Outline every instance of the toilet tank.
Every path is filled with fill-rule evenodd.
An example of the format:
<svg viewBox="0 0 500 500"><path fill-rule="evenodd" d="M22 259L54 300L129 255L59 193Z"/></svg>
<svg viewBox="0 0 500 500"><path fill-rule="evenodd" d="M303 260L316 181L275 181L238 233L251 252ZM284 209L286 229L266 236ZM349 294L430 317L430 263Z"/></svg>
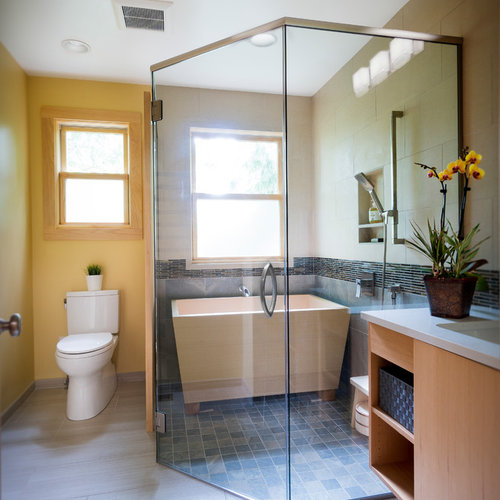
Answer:
<svg viewBox="0 0 500 500"><path fill-rule="evenodd" d="M118 290L104 290L100 291L89 291L67 292L66 297L67 323L69 335L74 334L104 332L117 333L119 328L119 295Z"/></svg>

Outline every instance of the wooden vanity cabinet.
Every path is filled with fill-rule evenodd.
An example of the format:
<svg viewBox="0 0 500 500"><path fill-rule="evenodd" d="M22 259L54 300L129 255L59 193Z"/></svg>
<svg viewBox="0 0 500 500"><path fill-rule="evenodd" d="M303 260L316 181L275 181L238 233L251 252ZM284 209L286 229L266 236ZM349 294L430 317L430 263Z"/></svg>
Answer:
<svg viewBox="0 0 500 500"><path fill-rule="evenodd" d="M476 499L495 500L500 498L500 371L425 343L414 340L414 361L416 369L414 374L415 398L415 499Z"/></svg>
<svg viewBox="0 0 500 500"><path fill-rule="evenodd" d="M370 323L369 330L370 416L370 466L399 499L435 500L469 500L473 499L494 500L500 498L500 371L374 324ZM378 407L379 368L392 363L414 373L414 435Z"/></svg>

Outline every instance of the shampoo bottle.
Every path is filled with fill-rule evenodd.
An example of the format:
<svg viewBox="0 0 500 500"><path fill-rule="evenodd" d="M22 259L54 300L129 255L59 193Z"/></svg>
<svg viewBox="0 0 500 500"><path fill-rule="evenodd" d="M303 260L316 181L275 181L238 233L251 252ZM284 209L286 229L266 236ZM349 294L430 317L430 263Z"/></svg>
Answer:
<svg viewBox="0 0 500 500"><path fill-rule="evenodd" d="M378 223L383 222L382 217L372 200L372 204L368 212L369 219L369 223Z"/></svg>

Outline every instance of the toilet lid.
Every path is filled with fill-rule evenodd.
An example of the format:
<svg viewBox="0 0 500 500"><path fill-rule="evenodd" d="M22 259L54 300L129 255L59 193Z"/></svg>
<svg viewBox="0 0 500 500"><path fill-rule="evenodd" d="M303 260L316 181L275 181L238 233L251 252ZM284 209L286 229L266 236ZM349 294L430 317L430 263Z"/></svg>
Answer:
<svg viewBox="0 0 500 500"><path fill-rule="evenodd" d="M57 344L57 350L62 353L67 354L80 354L92 352L103 348L111 344L113 337L111 333L107 332L100 333L75 334L64 337Z"/></svg>

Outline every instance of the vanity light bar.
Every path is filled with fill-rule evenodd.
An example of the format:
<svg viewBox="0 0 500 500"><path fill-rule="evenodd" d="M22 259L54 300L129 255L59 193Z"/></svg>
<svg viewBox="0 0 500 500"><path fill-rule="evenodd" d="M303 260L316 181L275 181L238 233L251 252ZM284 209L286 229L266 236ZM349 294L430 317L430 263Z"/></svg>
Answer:
<svg viewBox="0 0 500 500"><path fill-rule="evenodd" d="M424 50L424 42L421 40L415 40L399 38L394 38L390 43L389 50L380 51L369 61L369 67L363 67L354 73L352 77L354 94L358 97L365 95L371 89L386 79L389 75L402 67L411 60L411 58L420 53Z"/></svg>

